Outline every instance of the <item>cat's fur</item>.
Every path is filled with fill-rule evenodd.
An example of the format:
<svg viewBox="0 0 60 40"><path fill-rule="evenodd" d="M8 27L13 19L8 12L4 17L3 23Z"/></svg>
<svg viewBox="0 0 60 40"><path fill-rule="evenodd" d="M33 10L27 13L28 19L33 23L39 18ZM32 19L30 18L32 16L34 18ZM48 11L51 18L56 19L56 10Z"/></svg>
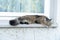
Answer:
<svg viewBox="0 0 60 40"><path fill-rule="evenodd" d="M51 19L48 18L48 17L41 15L28 15L20 17L19 17L13 20L10 20L9 24L10 22L10 25L14 26L20 24L41 24L49 26L51 25Z"/></svg>

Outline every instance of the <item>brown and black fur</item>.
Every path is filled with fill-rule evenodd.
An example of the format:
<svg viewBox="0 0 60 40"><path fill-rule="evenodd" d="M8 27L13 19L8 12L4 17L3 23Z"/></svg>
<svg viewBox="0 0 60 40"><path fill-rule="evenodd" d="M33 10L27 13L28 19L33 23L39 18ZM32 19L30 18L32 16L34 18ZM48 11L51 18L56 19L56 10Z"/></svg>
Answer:
<svg viewBox="0 0 60 40"><path fill-rule="evenodd" d="M27 15L25 16L19 17L13 20L10 20L10 25L14 25L13 26L20 24L41 24L49 26L51 25L51 19L48 18L48 17L41 15ZM14 22L13 23L13 21L14 21Z"/></svg>

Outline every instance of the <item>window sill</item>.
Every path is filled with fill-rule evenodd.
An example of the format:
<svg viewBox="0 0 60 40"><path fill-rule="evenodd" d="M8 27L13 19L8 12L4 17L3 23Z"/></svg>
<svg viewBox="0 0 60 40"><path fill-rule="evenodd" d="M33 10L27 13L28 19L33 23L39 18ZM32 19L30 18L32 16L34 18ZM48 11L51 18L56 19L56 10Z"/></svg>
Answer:
<svg viewBox="0 0 60 40"><path fill-rule="evenodd" d="M9 25L9 20L0 20L0 28L9 28L7 27L12 28L48 28L47 26L39 24L33 24L25 25L27 24L22 24L15 26L13 26ZM56 28L57 26L57 24L52 24L49 28Z"/></svg>

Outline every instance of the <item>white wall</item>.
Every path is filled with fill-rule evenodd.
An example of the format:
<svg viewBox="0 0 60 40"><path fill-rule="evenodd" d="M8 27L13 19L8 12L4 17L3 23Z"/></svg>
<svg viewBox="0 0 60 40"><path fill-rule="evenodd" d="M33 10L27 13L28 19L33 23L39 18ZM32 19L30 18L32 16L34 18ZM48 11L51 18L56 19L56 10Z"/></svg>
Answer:
<svg viewBox="0 0 60 40"><path fill-rule="evenodd" d="M59 5L60 1L60 0L58 0L58 9L57 20L57 24L58 22L57 28L0 28L0 40L60 40L60 3Z"/></svg>
<svg viewBox="0 0 60 40"><path fill-rule="evenodd" d="M58 25L57 30L57 40L60 40L60 0L58 0L58 7L57 14L58 12L57 17L57 21Z"/></svg>
<svg viewBox="0 0 60 40"><path fill-rule="evenodd" d="M56 31L57 33L56 29L50 28L49 29L45 28L0 28L0 40L57 40L57 39L59 35L57 37L57 34Z"/></svg>

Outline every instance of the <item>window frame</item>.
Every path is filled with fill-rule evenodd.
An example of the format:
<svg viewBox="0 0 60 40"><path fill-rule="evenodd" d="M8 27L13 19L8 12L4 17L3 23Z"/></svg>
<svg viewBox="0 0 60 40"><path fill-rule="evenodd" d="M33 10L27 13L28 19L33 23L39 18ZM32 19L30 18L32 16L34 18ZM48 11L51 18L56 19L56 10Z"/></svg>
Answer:
<svg viewBox="0 0 60 40"><path fill-rule="evenodd" d="M45 3L44 9L44 13L31 13L19 12L0 12L0 20L9 20L20 16L27 15L44 15L48 17L49 18L53 18L51 19L56 20L57 8L57 0L45 0L44 5Z"/></svg>
<svg viewBox="0 0 60 40"><path fill-rule="evenodd" d="M48 17L54 19L52 20L54 24L52 24L54 25L50 27L54 27L53 28L57 26L56 22L57 18L57 0L47 0L47 3L45 0L45 10L44 8L45 13L43 14L38 13L38 14L37 13L33 13L29 14L24 12L23 13L19 12L0 12L0 22L2 21L1 20L5 22L8 20L15 19L15 18L23 15L27 15L28 14L29 15L44 15ZM27 26L33 27L31 26L36 27L44 27L46 26L35 25L37 26L31 25L24 25L26 26L22 25L21 26L22 27L27 27L25 26L29 27ZM7 27L11 27L13 26L9 26L9 25L5 23L6 24L5 26L2 22L2 25L0 24L0 26L5 27L3 26ZM20 26L16 26L19 27L20 27ZM48 4L48 5L47 6L47 4Z"/></svg>

